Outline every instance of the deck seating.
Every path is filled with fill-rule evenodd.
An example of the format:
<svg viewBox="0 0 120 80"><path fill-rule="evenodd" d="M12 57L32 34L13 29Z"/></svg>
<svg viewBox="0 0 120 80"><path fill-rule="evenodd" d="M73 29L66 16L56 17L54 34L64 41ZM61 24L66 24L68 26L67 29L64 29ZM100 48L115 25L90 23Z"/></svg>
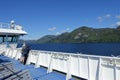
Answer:
<svg viewBox="0 0 120 80"><path fill-rule="evenodd" d="M32 80L32 79L28 71L29 70L24 70L20 71L16 70L13 65L12 62L4 62L6 63L1 63L0 66L0 80Z"/></svg>
<svg viewBox="0 0 120 80"><path fill-rule="evenodd" d="M6 63L1 63L0 66L0 79L4 79L3 78L11 75L16 72L18 71L16 70L15 70L12 63L10 62L4 62Z"/></svg>
<svg viewBox="0 0 120 80"><path fill-rule="evenodd" d="M14 68L13 64L11 63L13 62L3 62L5 63L1 63L0 66L1 67L7 67L9 69L13 70Z"/></svg>
<svg viewBox="0 0 120 80"><path fill-rule="evenodd" d="M28 71L29 70L24 70L22 71L17 73L3 80L32 80L32 79Z"/></svg>

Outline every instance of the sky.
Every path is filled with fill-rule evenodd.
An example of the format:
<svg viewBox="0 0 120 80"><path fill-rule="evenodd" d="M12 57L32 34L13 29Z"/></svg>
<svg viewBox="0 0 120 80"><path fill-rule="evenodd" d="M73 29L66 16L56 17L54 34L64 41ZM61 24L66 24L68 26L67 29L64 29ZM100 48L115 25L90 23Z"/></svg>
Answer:
<svg viewBox="0 0 120 80"><path fill-rule="evenodd" d="M117 25L120 25L120 0L0 0L0 22L10 23L11 20L14 20L16 24L23 26L23 29L28 32L28 35L23 36L22 38L28 40L34 39L38 39L46 35L58 35L65 32L70 32L82 26L86 26L94 28L116 28Z"/></svg>

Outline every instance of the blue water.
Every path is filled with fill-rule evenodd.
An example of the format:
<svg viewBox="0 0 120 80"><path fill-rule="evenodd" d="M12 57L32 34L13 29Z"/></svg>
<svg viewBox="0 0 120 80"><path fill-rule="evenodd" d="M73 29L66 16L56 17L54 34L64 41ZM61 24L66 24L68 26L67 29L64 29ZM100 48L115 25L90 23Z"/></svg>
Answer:
<svg viewBox="0 0 120 80"><path fill-rule="evenodd" d="M116 56L120 55L120 43L79 43L73 44L75 43L71 44L73 43L67 44L61 44L57 43L53 44L52 43L50 44L27 44L29 45L31 49L37 50L41 50L54 51L65 52L79 54L77 53L87 54L96 55L109 56L113 55Z"/></svg>

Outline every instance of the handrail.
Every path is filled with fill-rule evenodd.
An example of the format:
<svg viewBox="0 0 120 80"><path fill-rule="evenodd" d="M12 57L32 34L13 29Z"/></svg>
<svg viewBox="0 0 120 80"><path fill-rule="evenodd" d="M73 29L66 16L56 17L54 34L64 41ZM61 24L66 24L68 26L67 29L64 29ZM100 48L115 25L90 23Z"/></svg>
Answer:
<svg viewBox="0 0 120 80"><path fill-rule="evenodd" d="M6 23L0 22L0 28L6 29L10 29L10 24Z"/></svg>
<svg viewBox="0 0 120 80"><path fill-rule="evenodd" d="M53 71L54 70L60 71L61 72L66 73L66 80L69 80L72 76L72 75L86 79L91 80L120 80L120 77L118 76L120 72L120 58L116 57L97 56L93 55L79 54L70 53L58 52L49 51L37 50L32 50L29 52L29 56L27 60L27 64L34 63L36 68L40 66L43 66L48 68L48 73ZM21 52L20 54L21 47L20 49L16 49L18 51L14 51L16 50L14 49L9 49L10 51L7 50L6 54L8 54L7 56L12 58L19 59L20 57Z"/></svg>
<svg viewBox="0 0 120 80"><path fill-rule="evenodd" d="M23 30L23 27L19 25L6 23L0 22L0 28L2 29L6 29L19 30Z"/></svg>

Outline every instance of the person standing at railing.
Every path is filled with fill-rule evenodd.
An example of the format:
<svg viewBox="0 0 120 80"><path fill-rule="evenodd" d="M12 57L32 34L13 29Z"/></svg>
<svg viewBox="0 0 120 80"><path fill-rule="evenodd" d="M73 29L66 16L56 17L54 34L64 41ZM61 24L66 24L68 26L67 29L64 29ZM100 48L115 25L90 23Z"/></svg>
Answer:
<svg viewBox="0 0 120 80"><path fill-rule="evenodd" d="M20 62L25 65L27 60L30 49L28 45L24 44L21 51L21 55L22 55L20 59Z"/></svg>

